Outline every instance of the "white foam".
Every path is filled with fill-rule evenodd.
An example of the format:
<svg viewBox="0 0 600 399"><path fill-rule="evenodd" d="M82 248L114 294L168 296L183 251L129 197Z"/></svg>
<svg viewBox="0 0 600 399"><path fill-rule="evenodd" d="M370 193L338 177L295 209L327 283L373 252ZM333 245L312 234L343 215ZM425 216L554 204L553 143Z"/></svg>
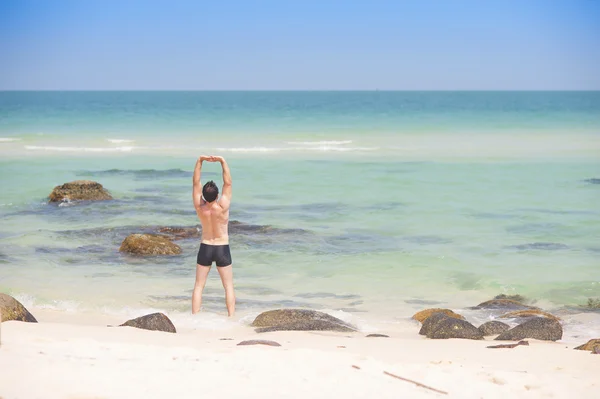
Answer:
<svg viewBox="0 0 600 399"><path fill-rule="evenodd" d="M326 140L322 141L316 141L294 142L286 142L286 144L294 145L313 146L320 146L343 145L352 144L353 140L343 140L339 141L333 140Z"/></svg>
<svg viewBox="0 0 600 399"><path fill-rule="evenodd" d="M102 147L69 147L47 146L25 146L25 149L29 150L42 151L68 152L130 152L136 147L128 146L116 147L112 148Z"/></svg>
<svg viewBox="0 0 600 399"><path fill-rule="evenodd" d="M18 138L4 138L0 137L0 142L10 142L19 141L22 139Z"/></svg>
<svg viewBox="0 0 600 399"><path fill-rule="evenodd" d="M136 140L124 139L107 139L107 141L108 141L115 144L124 143L132 143Z"/></svg>
<svg viewBox="0 0 600 399"><path fill-rule="evenodd" d="M217 148L217 151L222 152L252 153L284 152L343 152L372 151L376 151L380 149L380 147L343 147L327 145L315 145L313 146L291 147L241 147L227 148L223 147Z"/></svg>
<svg viewBox="0 0 600 399"><path fill-rule="evenodd" d="M274 152L285 151L286 149L287 148L283 148L261 147L244 147L232 148L228 148L220 147L222 148L217 148L217 151L228 152Z"/></svg>

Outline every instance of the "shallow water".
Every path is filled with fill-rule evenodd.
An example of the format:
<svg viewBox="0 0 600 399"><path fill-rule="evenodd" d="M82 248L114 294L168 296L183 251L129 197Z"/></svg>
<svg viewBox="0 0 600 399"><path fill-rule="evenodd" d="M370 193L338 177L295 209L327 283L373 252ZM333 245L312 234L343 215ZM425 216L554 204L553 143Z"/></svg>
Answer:
<svg viewBox="0 0 600 399"><path fill-rule="evenodd" d="M366 325L399 321L430 305L463 309L501 293L525 295L543 308L575 315L588 298L600 297L600 185L600 93L267 93L0 93L0 218L0 290L15 295L30 305L80 312L122 313L136 315L149 309L159 309L198 326L214 326L215 319L188 317L198 239L179 240L183 255L165 258L141 258L118 253L119 245L128 233L153 231L160 226L198 226L191 202L191 174L197 155L220 151L229 161L235 183L231 219L241 222L230 233L241 322L260 311L280 307L306 307L336 312ZM46 197L55 186L78 178L100 181L116 199L103 203L47 204ZM223 292L216 272L212 270L203 299L205 313L224 314ZM203 180L220 180L220 171L215 164L205 166ZM584 317L576 331L593 334L600 326Z"/></svg>

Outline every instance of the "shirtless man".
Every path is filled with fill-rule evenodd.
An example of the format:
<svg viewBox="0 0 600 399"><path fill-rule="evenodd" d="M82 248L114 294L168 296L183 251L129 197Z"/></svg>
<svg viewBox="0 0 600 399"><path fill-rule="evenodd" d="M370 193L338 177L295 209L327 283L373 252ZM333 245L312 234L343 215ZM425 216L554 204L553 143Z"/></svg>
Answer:
<svg viewBox="0 0 600 399"><path fill-rule="evenodd" d="M235 311L235 297L233 283L232 263L229 245L228 230L229 210L232 191L232 182L229 168L223 157L217 156L200 156L196 163L193 178L193 203L202 226L201 244L197 257L196 278L192 298L192 315L200 312L203 291L212 263L215 262L225 291L225 298L228 315L232 316ZM201 170L203 161L221 163L223 174L223 186L221 196L218 200L219 189L212 180L202 186L201 179Z"/></svg>

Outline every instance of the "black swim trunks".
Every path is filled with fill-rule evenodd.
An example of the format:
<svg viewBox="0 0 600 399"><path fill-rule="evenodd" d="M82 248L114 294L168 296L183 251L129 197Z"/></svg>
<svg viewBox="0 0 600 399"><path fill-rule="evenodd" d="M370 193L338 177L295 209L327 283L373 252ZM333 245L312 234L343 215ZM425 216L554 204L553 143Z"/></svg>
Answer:
<svg viewBox="0 0 600 399"><path fill-rule="evenodd" d="M199 251L197 257L197 264L204 266L211 266L214 261L218 267L228 266L232 264L232 260L229 245L212 245L201 243Z"/></svg>

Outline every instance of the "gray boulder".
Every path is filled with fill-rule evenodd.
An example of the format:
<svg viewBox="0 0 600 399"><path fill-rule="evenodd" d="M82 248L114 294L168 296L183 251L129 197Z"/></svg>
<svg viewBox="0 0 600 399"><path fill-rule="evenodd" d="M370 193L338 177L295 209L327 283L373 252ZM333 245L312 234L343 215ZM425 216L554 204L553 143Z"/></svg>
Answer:
<svg viewBox="0 0 600 399"><path fill-rule="evenodd" d="M500 334L495 340L505 340L518 341L528 338L541 340L554 341L561 340L563 332L562 327L559 321L553 319L538 317L528 320L517 326Z"/></svg>
<svg viewBox="0 0 600 399"><path fill-rule="evenodd" d="M0 293L0 312L2 316L1 320L2 322L12 320L27 322L32 322L37 323L37 321L33 315L17 300L11 296L6 294Z"/></svg>
<svg viewBox="0 0 600 399"><path fill-rule="evenodd" d="M427 319L425 319L419 332L420 335L427 335L432 333L437 327L440 322L441 321L449 317L446 313L434 313L430 315Z"/></svg>
<svg viewBox="0 0 600 399"><path fill-rule="evenodd" d="M487 301L483 302L471 308L477 310L481 309L494 310L502 310L507 311L511 310L515 310L538 309L532 306L526 305L520 302L510 299L494 299Z"/></svg>
<svg viewBox="0 0 600 399"><path fill-rule="evenodd" d="M162 313L155 313L129 320L119 326L128 326L143 329L157 331L161 331L165 332L176 333L176 328L168 317Z"/></svg>
<svg viewBox="0 0 600 399"><path fill-rule="evenodd" d="M497 321L489 321L479 326L478 328L484 336L488 336L497 335L502 333L510 329L510 325Z"/></svg>
<svg viewBox="0 0 600 399"><path fill-rule="evenodd" d="M432 331L427 334L427 337L433 339L447 339L451 338L481 340L479 339L483 339L483 333L470 323L466 321L450 317L447 317L440 320Z"/></svg>
<svg viewBox="0 0 600 399"><path fill-rule="evenodd" d="M352 332L357 331L357 328L337 318L325 313L312 310L300 309L278 309L261 313L255 319L252 324L253 327L259 327L256 332L281 331L329 331Z"/></svg>

